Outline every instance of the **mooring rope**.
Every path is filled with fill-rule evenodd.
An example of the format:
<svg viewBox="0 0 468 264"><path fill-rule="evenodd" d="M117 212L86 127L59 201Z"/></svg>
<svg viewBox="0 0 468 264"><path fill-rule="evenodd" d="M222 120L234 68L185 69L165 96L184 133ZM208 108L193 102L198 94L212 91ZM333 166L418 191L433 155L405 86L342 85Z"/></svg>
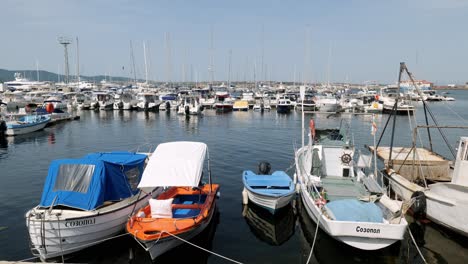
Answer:
<svg viewBox="0 0 468 264"><path fill-rule="evenodd" d="M321 218L323 211L324 210L320 210L320 215L316 218L318 219L316 228L313 241L311 249L306 263L307 264L310 262L311 256L312 256L315 244L318 232L318 230L320 223Z"/></svg>
<svg viewBox="0 0 468 264"><path fill-rule="evenodd" d="M242 264L242 262L237 261L222 255L209 250L202 247L186 240L178 236L167 231L163 231L165 230L161 231L159 237L151 247L147 248L136 238L136 233L138 232L135 232L134 237L137 242L147 251L157 244L161 238L162 234L165 233L181 241L197 248L214 255L234 263Z"/></svg>
<svg viewBox="0 0 468 264"><path fill-rule="evenodd" d="M409 227L409 225L407 228L411 238L419 254L423 261L423 262L427 264L427 262L424 257L417 244L415 240Z"/></svg>

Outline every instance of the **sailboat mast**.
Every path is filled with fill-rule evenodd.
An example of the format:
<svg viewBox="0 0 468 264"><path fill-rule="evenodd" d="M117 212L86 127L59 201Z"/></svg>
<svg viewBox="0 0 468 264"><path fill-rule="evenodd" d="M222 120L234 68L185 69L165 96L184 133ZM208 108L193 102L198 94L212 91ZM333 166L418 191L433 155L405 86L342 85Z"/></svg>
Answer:
<svg viewBox="0 0 468 264"><path fill-rule="evenodd" d="M134 78L134 82L136 86L136 77L135 62L134 56L133 49L132 41L130 39L130 41L131 57L133 70Z"/></svg>
<svg viewBox="0 0 468 264"><path fill-rule="evenodd" d="M331 42L330 40L329 47L328 57L327 74L327 87L330 87L330 74L331 62L332 46Z"/></svg>
<svg viewBox="0 0 468 264"><path fill-rule="evenodd" d="M210 63L209 67L210 79L210 84L213 85L214 81L214 51L213 34L213 26L211 26L210 37Z"/></svg>
<svg viewBox="0 0 468 264"><path fill-rule="evenodd" d="M40 81L39 76L39 68L38 61L36 58L36 67L37 79L38 83Z"/></svg>
<svg viewBox="0 0 468 264"><path fill-rule="evenodd" d="M78 86L80 82L80 70L79 66L80 68L79 55L79 42L78 37L76 37L77 49L77 74Z"/></svg>
<svg viewBox="0 0 468 264"><path fill-rule="evenodd" d="M231 71L232 55L232 51L230 48L229 53L229 58L228 73L228 88L232 87L231 86Z"/></svg>
<svg viewBox="0 0 468 264"><path fill-rule="evenodd" d="M148 84L148 70L147 59L146 48L146 44L147 43L143 42L143 49L144 55L145 71L145 76L146 84Z"/></svg>

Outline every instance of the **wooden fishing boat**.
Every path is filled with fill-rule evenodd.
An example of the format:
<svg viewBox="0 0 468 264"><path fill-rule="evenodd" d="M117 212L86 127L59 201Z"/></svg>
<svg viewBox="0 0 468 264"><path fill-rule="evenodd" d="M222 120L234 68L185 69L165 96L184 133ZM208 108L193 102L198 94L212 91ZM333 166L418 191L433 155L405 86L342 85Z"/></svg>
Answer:
<svg viewBox="0 0 468 264"><path fill-rule="evenodd" d="M333 129L315 130L314 120L310 120L311 136L309 144L302 147L295 154L296 173L295 178L298 182L303 204L310 218L314 220L325 232L335 239L356 248L366 250L375 250L383 248L403 239L407 225L406 219L391 208L399 208L396 201L391 202L377 184L374 178L366 175L362 170L358 170L353 161L354 147L348 134L344 133L344 129Z"/></svg>
<svg viewBox="0 0 468 264"><path fill-rule="evenodd" d="M209 177L209 183L202 184L203 167L208 150L206 144L197 142L171 142L160 144L156 149L149 161L138 188L143 188L164 186L169 187L155 199L150 199L149 205L142 208L132 215L126 226L127 231L149 252L152 259L154 259L162 254L183 243L183 240L189 240L204 230L210 223L216 208L216 196L219 190L219 184L211 184L211 172L209 168L209 157L207 170Z"/></svg>

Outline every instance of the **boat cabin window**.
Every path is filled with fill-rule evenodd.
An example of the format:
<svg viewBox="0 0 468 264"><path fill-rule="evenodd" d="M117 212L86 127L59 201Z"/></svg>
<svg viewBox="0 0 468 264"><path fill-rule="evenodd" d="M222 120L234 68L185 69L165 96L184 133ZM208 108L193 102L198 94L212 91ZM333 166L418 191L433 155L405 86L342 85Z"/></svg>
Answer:
<svg viewBox="0 0 468 264"><path fill-rule="evenodd" d="M135 167L125 172L125 175L130 186L132 190L132 191L136 191L139 181L140 172L138 167Z"/></svg>
<svg viewBox="0 0 468 264"><path fill-rule="evenodd" d="M54 191L70 191L83 193L87 193L88 188L90 184L94 171L95 165L71 164L62 164L59 168L54 187Z"/></svg>
<svg viewBox="0 0 468 264"><path fill-rule="evenodd" d="M350 175L350 168L343 168L343 177L349 177Z"/></svg>

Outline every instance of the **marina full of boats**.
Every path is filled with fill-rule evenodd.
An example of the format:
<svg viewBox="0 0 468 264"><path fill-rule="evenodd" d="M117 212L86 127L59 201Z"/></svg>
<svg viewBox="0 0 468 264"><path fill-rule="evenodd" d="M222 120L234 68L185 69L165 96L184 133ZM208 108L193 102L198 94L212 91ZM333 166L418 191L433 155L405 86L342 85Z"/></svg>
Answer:
<svg viewBox="0 0 468 264"><path fill-rule="evenodd" d="M31 81L22 77L20 73L16 73L14 81L5 82L0 90L0 99L6 109L12 111L22 108L39 106L52 101L56 109L81 110L121 110L164 111L173 110L188 115L200 114L206 108L211 108L221 112L254 110L259 111L269 111L274 107L278 113L288 113L293 109L300 109L305 111L334 112L344 111L349 112L379 113L392 111L394 101L398 97L397 113L413 113L415 108L414 102L421 101L454 101L455 99L445 94L439 94L429 86L427 81L417 81L414 85L409 83L402 83L399 90L398 85L374 85L326 84L302 85L275 83L241 83L225 85L224 83L200 85L193 83L185 83L177 85L145 83L111 83L104 81L97 83L82 81L74 83L58 83ZM299 101L299 91L301 87L305 88L305 96ZM421 93L417 94L416 89L422 89Z"/></svg>
<svg viewBox="0 0 468 264"><path fill-rule="evenodd" d="M307 263L320 245L317 236L326 236L340 245L360 251L375 251L393 248L410 236L422 262L426 260L411 232L411 223L431 221L462 236L468 236L467 217L468 178L465 167L468 163L468 137L461 137L453 160L448 160L424 145L418 148L415 140L412 146L393 146L394 130L390 146L380 146L375 140L377 128L374 123L369 124L375 144L368 147L371 154L359 152L349 123L343 120L334 128L316 121L314 114L305 117L304 113L338 113L348 111L355 113L388 113L385 127L400 114L408 115L409 119L415 121L417 104L422 104L425 113L432 113L425 93L417 87L415 92L420 102L402 91L400 81L398 87L383 87L377 90L360 88L358 92L351 93L352 88L326 90L322 87L276 87L254 92L233 87L209 87L202 89L119 88L115 89L44 93L44 100L19 101L2 107L6 135L28 134L43 128L52 120L70 119L66 111L83 110L105 111L109 110L172 111L175 116L186 115L185 120L202 115L208 107L214 112L243 111L269 111L274 108L280 117L295 110L302 113L301 123L308 128L294 128L303 133L302 144L294 148L289 155L294 162L289 169L271 171L271 163L261 162L256 173L247 166L238 168L237 182L221 185L220 176L212 172L212 162L226 157L211 157L207 142L181 140L177 141L162 140L153 151L144 152L136 151L92 152L79 158L61 157L50 162L39 202L24 215L31 253L43 261L64 261L85 250L126 235L142 249L150 260L155 261L185 244L235 262L227 253L222 256L213 250L203 248L191 242L210 228L217 216L222 186L227 193L236 184L242 187L242 216L254 236L264 244L274 246L285 244L293 235L296 218L300 210L301 223L312 231ZM444 127L431 115L434 124L414 125L415 130L407 133L416 140L417 130ZM8 120L17 106L21 110L16 120ZM265 160L272 159L274 155L266 152L261 158Z"/></svg>

